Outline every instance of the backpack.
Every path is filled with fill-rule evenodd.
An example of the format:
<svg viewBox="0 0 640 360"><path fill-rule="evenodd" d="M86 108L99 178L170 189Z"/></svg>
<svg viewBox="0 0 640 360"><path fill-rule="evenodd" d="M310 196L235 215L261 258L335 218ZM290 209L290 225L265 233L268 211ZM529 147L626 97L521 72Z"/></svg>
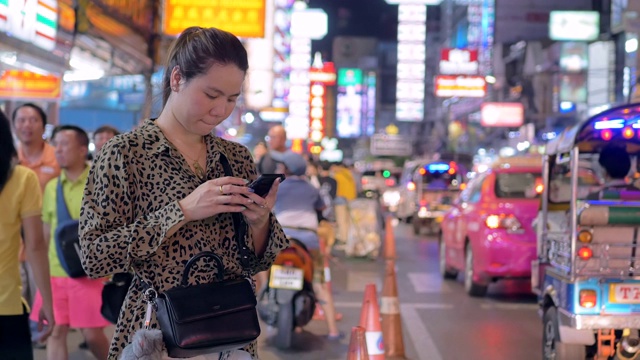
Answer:
<svg viewBox="0 0 640 360"><path fill-rule="evenodd" d="M81 252L79 240L79 220L72 219L69 213L64 197L61 178L59 176L57 187L56 209L58 224L54 233L56 249L59 260L62 267L69 277L74 278L79 278L87 275L82 266L81 259Z"/></svg>

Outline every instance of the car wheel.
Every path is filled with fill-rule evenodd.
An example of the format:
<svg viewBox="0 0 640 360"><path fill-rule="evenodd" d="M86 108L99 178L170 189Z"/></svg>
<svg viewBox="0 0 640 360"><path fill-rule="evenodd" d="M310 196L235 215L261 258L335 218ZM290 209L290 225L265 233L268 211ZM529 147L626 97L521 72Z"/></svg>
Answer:
<svg viewBox="0 0 640 360"><path fill-rule="evenodd" d="M486 295L488 287L487 285L481 284L474 281L473 252L470 244L467 244L465 251L465 260L464 283L465 290L470 296L477 297L482 297Z"/></svg>
<svg viewBox="0 0 640 360"><path fill-rule="evenodd" d="M555 307L552 306L545 310L543 318L543 330L542 351L544 360L567 360L578 359L582 360L586 358L586 348L584 345L574 344L568 344L560 342L559 335L559 329L557 311Z"/></svg>
<svg viewBox="0 0 640 360"><path fill-rule="evenodd" d="M439 242L439 266L440 272L444 280L451 279L456 279L457 275L458 275L458 271L449 267L446 262L446 245L442 237Z"/></svg>

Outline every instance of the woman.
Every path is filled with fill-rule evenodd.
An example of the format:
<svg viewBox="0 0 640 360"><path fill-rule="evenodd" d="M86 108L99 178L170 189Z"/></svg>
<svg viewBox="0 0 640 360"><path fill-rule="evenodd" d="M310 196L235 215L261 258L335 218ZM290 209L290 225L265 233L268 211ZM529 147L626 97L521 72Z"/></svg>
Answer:
<svg viewBox="0 0 640 360"><path fill-rule="evenodd" d="M258 164L264 155L268 153L268 149L265 142L261 141L255 145L255 146L253 150L254 161L257 165Z"/></svg>
<svg viewBox="0 0 640 360"><path fill-rule="evenodd" d="M17 165L17 152L14 145L9 122L4 113L0 110L0 205L0 267L0 338L0 359L33 359L33 355L28 318L28 310L21 298L21 283L18 254L21 242L21 229L22 227L27 260L32 267L35 281L43 300L38 319L38 328L41 333L40 341L44 341L50 335L54 325L52 298L49 273L49 265L47 247L44 240L41 216L42 199L40 187L36 173L22 165Z"/></svg>
<svg viewBox="0 0 640 360"><path fill-rule="evenodd" d="M115 138L106 145L91 170L85 192L80 222L83 265L91 277L101 277L133 269L135 277L122 308L108 359L116 359L136 331L142 327L145 315L141 279L150 284L160 293L178 285L187 261L201 251L213 251L223 258L226 279L243 277L238 251L234 245L232 213L242 213L249 227L247 243L251 249L251 275L269 268L278 252L289 245L271 210L275 200L279 182L275 183L265 199L253 194L246 185L257 176L250 151L242 145L211 135L214 128L230 115L239 96L248 66L246 50L234 35L217 29L193 27L185 30L175 42L169 52L163 80L163 110L157 119L146 121L139 129ZM213 270L206 273L193 272L189 277L192 284L214 281ZM219 159L224 155L228 158L235 177L225 176ZM257 359L256 342L245 348L247 358ZM238 355L227 352L221 358ZM153 316L152 328L159 327Z"/></svg>

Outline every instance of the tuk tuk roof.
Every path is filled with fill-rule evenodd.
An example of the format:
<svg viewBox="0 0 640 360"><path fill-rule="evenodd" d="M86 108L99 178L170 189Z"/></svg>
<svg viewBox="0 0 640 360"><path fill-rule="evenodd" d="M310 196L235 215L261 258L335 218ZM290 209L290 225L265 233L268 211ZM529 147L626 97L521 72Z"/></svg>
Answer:
<svg viewBox="0 0 640 360"><path fill-rule="evenodd" d="M609 109L593 116L565 130L553 140L547 144L545 153L550 155L568 152L577 145L581 153L597 153L604 147L609 144L613 143L625 146L628 153L633 154L640 153L640 103L629 104Z"/></svg>
<svg viewBox="0 0 640 360"><path fill-rule="evenodd" d="M491 169L519 168L542 168L542 156L540 155L530 154L532 155L524 155L508 157L501 157L495 160L491 165Z"/></svg>

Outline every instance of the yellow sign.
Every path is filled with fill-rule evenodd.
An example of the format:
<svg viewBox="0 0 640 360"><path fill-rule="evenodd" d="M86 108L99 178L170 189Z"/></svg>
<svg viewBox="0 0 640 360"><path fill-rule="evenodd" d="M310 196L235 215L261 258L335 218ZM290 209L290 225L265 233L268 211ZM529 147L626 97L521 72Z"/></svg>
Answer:
<svg viewBox="0 0 640 360"><path fill-rule="evenodd" d="M399 131L398 127L394 124L389 124L385 129L386 134L391 135L396 135L400 132Z"/></svg>
<svg viewBox="0 0 640 360"><path fill-rule="evenodd" d="M215 27L232 33L238 37L253 38L262 38L265 34L265 0L166 0L163 18L164 35L177 36L185 29L192 26L209 27Z"/></svg>
<svg viewBox="0 0 640 360"><path fill-rule="evenodd" d="M3 72L0 77L0 99L56 99L60 97L61 89L61 78L53 75L43 75L21 70L9 70Z"/></svg>

